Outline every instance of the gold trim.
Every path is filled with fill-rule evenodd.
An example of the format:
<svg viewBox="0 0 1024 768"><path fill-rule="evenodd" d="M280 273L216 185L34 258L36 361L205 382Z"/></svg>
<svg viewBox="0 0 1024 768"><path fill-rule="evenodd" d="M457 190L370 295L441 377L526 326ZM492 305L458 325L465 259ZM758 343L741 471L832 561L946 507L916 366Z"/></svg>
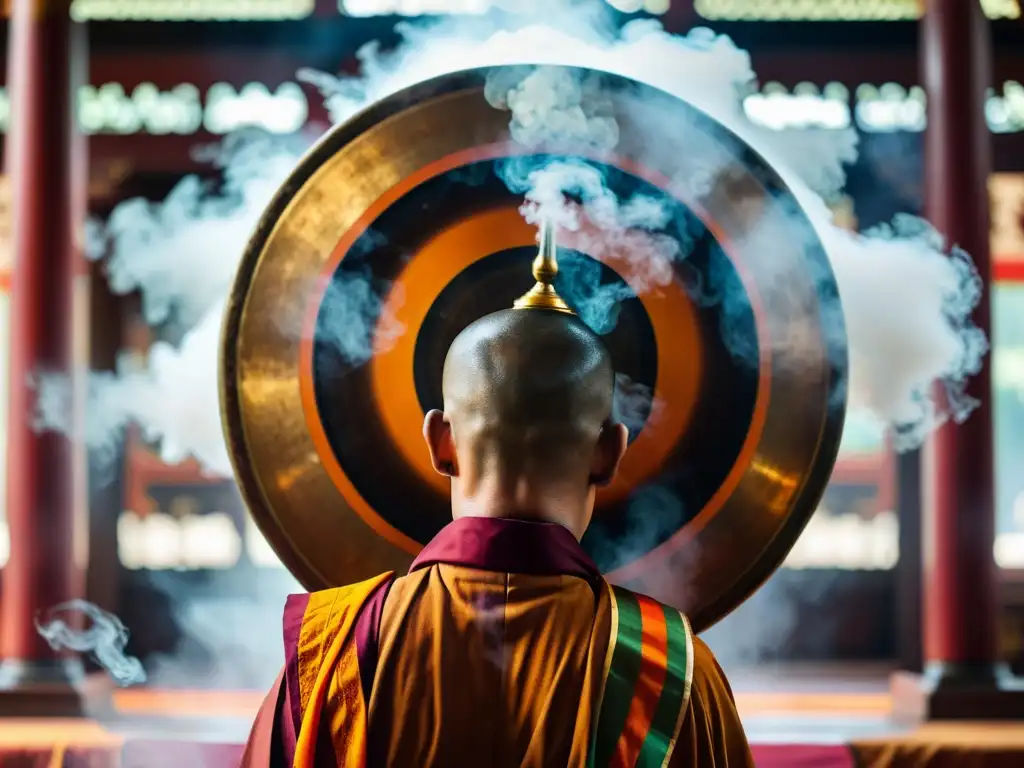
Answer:
<svg viewBox="0 0 1024 768"><path fill-rule="evenodd" d="M597 698L598 707L593 713L593 719L590 729L590 738L588 746L588 760L592 759L591 751L596 746L596 730L599 725L605 699L605 692L611 669L614 652L617 646L619 637L618 629L619 617L618 601L615 596L613 586L606 579L602 579L605 595L611 607L610 631L603 672Z"/></svg>
<svg viewBox="0 0 1024 768"><path fill-rule="evenodd" d="M532 264L532 274L537 282L528 292L514 302L514 309L542 309L571 314L575 314L558 294L553 286L553 282L558 273L556 233L555 225L548 219L541 224L538 254Z"/></svg>
<svg viewBox="0 0 1024 768"><path fill-rule="evenodd" d="M681 704L666 756L662 764L662 768L668 768L675 749L684 719L688 709L694 671L694 634L688 618L684 613L680 612L683 623L687 646L687 667Z"/></svg>

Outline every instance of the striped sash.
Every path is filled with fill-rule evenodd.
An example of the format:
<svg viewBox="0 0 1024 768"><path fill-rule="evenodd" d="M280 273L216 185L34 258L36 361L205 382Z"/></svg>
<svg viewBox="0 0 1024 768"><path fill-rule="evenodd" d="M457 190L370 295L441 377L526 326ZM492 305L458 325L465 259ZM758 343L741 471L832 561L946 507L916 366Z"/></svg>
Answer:
<svg viewBox="0 0 1024 768"><path fill-rule="evenodd" d="M607 656L604 691L588 757L588 768L656 768L668 766L688 703L693 672L693 636L687 619L678 611L645 596L612 586L612 631Z"/></svg>

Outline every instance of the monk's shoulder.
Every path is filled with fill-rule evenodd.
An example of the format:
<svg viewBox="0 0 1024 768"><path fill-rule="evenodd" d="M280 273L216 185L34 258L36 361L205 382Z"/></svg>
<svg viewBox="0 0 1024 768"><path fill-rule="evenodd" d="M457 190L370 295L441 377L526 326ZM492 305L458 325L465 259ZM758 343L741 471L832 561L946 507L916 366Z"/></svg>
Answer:
<svg viewBox="0 0 1024 768"><path fill-rule="evenodd" d="M725 674L709 646L700 637L693 637L693 672L691 684L691 700L697 708L702 706L714 708L725 706L731 708L735 707L733 692Z"/></svg>
<svg viewBox="0 0 1024 768"><path fill-rule="evenodd" d="M437 566L429 568L422 568L397 576L391 580L389 587L389 601L401 601L403 597L422 590L431 579L432 574L437 570Z"/></svg>
<svg viewBox="0 0 1024 768"><path fill-rule="evenodd" d="M326 627L344 620L351 612L357 611L383 587L392 581L395 576L391 571L354 584L307 593L300 593L289 595L285 602L283 621L286 635L291 631L296 633L302 626L315 626Z"/></svg>
<svg viewBox="0 0 1024 768"><path fill-rule="evenodd" d="M670 767L711 766L715 768L756 768L730 686L723 671L711 650L701 639L695 637L693 643L693 671L687 711L682 721Z"/></svg>
<svg viewBox="0 0 1024 768"><path fill-rule="evenodd" d="M690 643L696 638L692 631L688 617L681 611L648 595L616 585L605 582L608 587L605 594L614 595L618 598L625 597L631 602L641 604L645 603L651 606L656 606L666 617L673 616L678 618L672 623L678 627L681 621L680 629L684 632Z"/></svg>
<svg viewBox="0 0 1024 768"><path fill-rule="evenodd" d="M724 673L713 652L704 640L694 635L693 641L694 657L694 684L699 679L703 684L710 685L728 684Z"/></svg>
<svg viewBox="0 0 1024 768"><path fill-rule="evenodd" d="M690 685L691 697L710 702L726 698L732 700L732 692L724 672L709 646L693 632L688 619L683 613L672 607L646 595L616 586L611 591L620 595L628 595L638 601L645 601L658 606L668 615L677 615L681 620L681 629L685 632L686 640L692 659L692 670L690 676Z"/></svg>
<svg viewBox="0 0 1024 768"><path fill-rule="evenodd" d="M653 618L663 626L661 633L670 646L682 650L689 659L693 661L693 646L696 639L687 616L679 610L648 595L605 582L608 587L604 593L611 597L610 602L617 613L621 631L623 621L627 627L638 621L642 627ZM688 669L692 669L694 665L687 663Z"/></svg>

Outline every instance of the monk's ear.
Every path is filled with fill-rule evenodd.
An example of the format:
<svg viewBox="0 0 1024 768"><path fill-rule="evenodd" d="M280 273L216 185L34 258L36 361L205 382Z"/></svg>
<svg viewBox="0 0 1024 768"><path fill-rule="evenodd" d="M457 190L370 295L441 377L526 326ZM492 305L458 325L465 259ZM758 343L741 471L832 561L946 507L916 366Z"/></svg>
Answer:
<svg viewBox="0 0 1024 768"><path fill-rule="evenodd" d="M429 452L432 465L438 473L452 478L458 475L458 468L453 437L450 423L444 413L433 408L426 415L423 427L423 435Z"/></svg>
<svg viewBox="0 0 1024 768"><path fill-rule="evenodd" d="M592 484L599 487L604 487L611 483L618 471L628 443L628 430L625 425L610 422L605 424L599 436L590 478Z"/></svg>

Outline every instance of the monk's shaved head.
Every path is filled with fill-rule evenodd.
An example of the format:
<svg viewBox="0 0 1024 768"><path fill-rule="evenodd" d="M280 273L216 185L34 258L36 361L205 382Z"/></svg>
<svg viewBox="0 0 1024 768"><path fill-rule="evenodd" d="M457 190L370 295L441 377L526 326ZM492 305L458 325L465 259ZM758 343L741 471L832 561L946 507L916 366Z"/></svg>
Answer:
<svg viewBox="0 0 1024 768"><path fill-rule="evenodd" d="M471 436L480 452L493 452L511 471L536 472L549 465L556 472L561 461L555 461L564 451L594 444L611 412L614 387L614 373L609 355L598 336L574 316L552 311L511 309L486 316L463 331L452 344L445 362L443 384L445 410L459 430Z"/></svg>
<svg viewBox="0 0 1024 768"><path fill-rule="evenodd" d="M443 379L444 413L429 414L424 429L436 468L460 481L458 490L453 484L453 502L474 496L480 487L488 487L490 496L502 496L502 503L538 506L544 500L512 501L505 497L536 496L538 488L560 487L555 496L580 495L578 506L592 508L594 485L606 482L614 472L625 446L625 429L611 423L615 372L608 352L598 336L573 315L540 309L517 310L511 309L486 316L466 328L454 341L445 360Z"/></svg>

